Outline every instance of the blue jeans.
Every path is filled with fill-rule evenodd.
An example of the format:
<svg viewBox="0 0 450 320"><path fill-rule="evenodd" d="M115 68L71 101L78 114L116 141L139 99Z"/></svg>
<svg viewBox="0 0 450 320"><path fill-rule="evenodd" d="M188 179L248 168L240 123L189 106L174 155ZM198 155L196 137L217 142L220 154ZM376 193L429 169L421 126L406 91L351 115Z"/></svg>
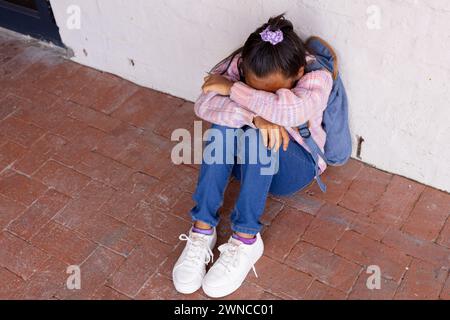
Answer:
<svg viewBox="0 0 450 320"><path fill-rule="evenodd" d="M232 173L241 183L238 198L231 216L232 231L250 234L256 234L261 231L262 225L259 220L264 211L268 194L283 196L289 195L302 189L313 181L315 174L314 160L310 154L299 144L291 140L287 151L281 150L277 152L269 150L264 146L259 130L247 126L241 129L247 134L254 134L255 140L245 139L243 143L235 135L230 147L226 148L226 131L236 133L236 129L213 124L212 129L216 129L224 138L216 141L217 137L206 143L205 151L211 143L217 141L220 147L209 154L223 159L217 163L207 162L208 157L204 151L202 164L196 190L193 196L196 205L190 212L193 221L201 221L216 228L219 221L218 210L223 205L224 193ZM262 152L266 157L252 157L250 153L255 146L250 145L251 141L258 144L257 148L258 152ZM277 171L268 170L276 165ZM241 159L246 161L238 161L238 154ZM233 161L225 161L227 157ZM266 159L272 159L269 164Z"/></svg>

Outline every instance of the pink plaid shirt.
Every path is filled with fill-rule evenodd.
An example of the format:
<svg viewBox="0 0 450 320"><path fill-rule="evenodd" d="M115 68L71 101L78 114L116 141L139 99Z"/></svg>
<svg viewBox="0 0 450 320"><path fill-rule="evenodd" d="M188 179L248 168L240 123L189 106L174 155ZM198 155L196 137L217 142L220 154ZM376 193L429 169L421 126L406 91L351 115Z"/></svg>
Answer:
<svg viewBox="0 0 450 320"><path fill-rule="evenodd" d="M297 127L309 121L309 126L312 136L323 152L326 139L326 134L322 127L323 112L326 109L333 82L331 73L325 70L311 72L304 75L293 89L281 89L274 93L254 89L244 83L239 81L240 79L237 63L240 56L239 53L233 60L224 76L234 82L229 96L223 96L214 92L202 93L195 103L195 113L202 119L209 122L234 128L240 128L246 125L254 128L253 117L259 116L271 122L285 127L292 138L305 148L309 153L309 149L298 132L292 127ZM213 73L222 73L230 61L226 61L215 69ZM319 167L322 174L327 167L325 161L319 157ZM315 58L308 57L308 62Z"/></svg>

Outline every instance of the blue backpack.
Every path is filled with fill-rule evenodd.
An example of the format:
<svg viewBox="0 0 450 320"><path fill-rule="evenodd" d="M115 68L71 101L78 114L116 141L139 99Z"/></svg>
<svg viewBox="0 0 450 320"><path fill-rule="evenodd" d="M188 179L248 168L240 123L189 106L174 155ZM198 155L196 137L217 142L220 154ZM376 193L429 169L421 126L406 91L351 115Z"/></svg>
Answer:
<svg viewBox="0 0 450 320"><path fill-rule="evenodd" d="M299 127L300 134L309 148L316 164L316 179L322 192L326 192L326 186L321 180L319 174L318 160L319 155L328 165L335 166L340 166L345 164L350 159L352 152L352 145L348 119L348 100L344 86L337 69L337 60L336 56L329 45L324 41L317 37L312 37L307 42L307 48L316 57L315 61L311 63L306 67L305 72L309 72L326 69L333 74L333 85L326 110L324 112L322 125L327 135L324 151L323 153L312 137L307 123Z"/></svg>

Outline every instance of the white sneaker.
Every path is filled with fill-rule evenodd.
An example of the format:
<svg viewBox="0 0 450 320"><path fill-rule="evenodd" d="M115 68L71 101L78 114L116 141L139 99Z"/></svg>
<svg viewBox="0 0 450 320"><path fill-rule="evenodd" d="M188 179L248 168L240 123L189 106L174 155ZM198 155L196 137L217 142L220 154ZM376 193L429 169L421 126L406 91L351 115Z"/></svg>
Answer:
<svg viewBox="0 0 450 320"><path fill-rule="evenodd" d="M205 235L193 232L192 227L189 232L189 236L183 234L179 236L179 239L183 241L188 241L184 249L176 263L173 269L172 276L174 285L177 291L184 294L190 294L195 292L201 287L206 271L206 265L213 260L213 255L212 250L217 242L217 235L215 227L212 235Z"/></svg>
<svg viewBox="0 0 450 320"><path fill-rule="evenodd" d="M254 264L259 260L263 253L264 247L260 234L258 232L256 242L251 245L247 245L236 239L232 238L227 243L220 246L219 250L221 253L219 258L216 262L210 269L203 280L202 287L204 291L209 297L218 298L226 296L237 290L242 284L251 268L257 276Z"/></svg>

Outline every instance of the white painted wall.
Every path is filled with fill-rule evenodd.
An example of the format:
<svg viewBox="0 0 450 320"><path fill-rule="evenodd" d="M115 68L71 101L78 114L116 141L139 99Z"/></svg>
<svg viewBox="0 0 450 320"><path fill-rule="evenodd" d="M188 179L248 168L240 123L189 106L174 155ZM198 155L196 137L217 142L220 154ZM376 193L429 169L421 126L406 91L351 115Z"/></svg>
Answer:
<svg viewBox="0 0 450 320"><path fill-rule="evenodd" d="M450 1L444 0L183 0L51 0L64 43L75 52L74 61L116 74L140 84L193 101L198 97L204 75L215 63L243 44L248 35L272 15L287 11L287 17L294 22L300 35L306 37L313 34L322 36L334 45L341 59L341 68L351 102L351 124L353 135L362 136L365 141L362 151L362 160L385 170L408 177L450 192L449 104L450 98ZM81 30L69 30L66 26L68 7L74 4L81 8ZM368 28L367 22L376 17L376 13L366 12L372 4L381 9L379 30ZM135 66L130 65L130 59L134 60Z"/></svg>

